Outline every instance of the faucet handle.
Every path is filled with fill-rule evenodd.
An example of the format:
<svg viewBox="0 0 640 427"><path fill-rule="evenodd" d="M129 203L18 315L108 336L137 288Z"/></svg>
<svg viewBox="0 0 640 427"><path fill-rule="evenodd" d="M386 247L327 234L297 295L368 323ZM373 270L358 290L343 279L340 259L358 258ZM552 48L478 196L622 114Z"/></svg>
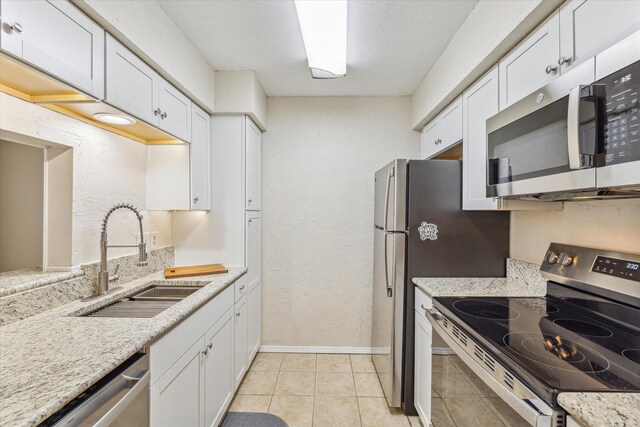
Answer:
<svg viewBox="0 0 640 427"><path fill-rule="evenodd" d="M112 275L109 277L109 281L114 281L119 279L118 273L120 266L120 264L117 264Z"/></svg>

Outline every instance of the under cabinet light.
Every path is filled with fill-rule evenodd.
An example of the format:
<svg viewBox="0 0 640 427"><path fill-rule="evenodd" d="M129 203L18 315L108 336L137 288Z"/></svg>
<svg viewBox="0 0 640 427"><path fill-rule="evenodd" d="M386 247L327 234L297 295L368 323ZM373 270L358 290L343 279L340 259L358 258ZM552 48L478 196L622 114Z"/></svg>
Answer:
<svg viewBox="0 0 640 427"><path fill-rule="evenodd" d="M346 76L347 26L347 0L326 1L318 0L295 0L295 5L298 18L308 59L308 63L313 79L331 79Z"/></svg>
<svg viewBox="0 0 640 427"><path fill-rule="evenodd" d="M95 113L94 118L102 122L115 125L132 125L136 123L136 120L128 116L110 113Z"/></svg>

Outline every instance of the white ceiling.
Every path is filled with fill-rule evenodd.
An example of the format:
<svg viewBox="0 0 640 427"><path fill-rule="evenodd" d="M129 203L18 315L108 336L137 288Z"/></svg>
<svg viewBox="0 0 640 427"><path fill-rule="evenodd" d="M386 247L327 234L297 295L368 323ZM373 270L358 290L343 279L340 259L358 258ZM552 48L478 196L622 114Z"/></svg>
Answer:
<svg viewBox="0 0 640 427"><path fill-rule="evenodd" d="M381 1L349 1L348 8L347 78L332 80L312 80L307 65L305 51L293 1L247 1L159 0L160 5L186 35L215 70L255 70L267 96L388 95L411 95L476 4L476 0Z"/></svg>

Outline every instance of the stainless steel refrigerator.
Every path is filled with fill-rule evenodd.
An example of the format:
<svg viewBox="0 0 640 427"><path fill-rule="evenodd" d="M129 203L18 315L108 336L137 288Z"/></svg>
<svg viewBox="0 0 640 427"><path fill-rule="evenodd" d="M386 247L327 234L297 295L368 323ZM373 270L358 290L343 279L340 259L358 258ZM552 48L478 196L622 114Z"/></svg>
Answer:
<svg viewBox="0 0 640 427"><path fill-rule="evenodd" d="M407 415L416 415L413 402L414 370L414 277L505 277L509 243L509 212L470 212L462 210L462 162L453 160L409 160L397 159L375 173L374 252L372 339L372 351L375 368L389 406L401 407Z"/></svg>

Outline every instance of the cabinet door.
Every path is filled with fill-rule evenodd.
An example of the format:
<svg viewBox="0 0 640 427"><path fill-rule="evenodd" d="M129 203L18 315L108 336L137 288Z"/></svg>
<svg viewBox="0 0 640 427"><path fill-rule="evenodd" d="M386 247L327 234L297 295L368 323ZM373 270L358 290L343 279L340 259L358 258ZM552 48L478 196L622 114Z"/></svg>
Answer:
<svg viewBox="0 0 640 427"><path fill-rule="evenodd" d="M462 98L463 108L463 210L490 210L497 209L497 199L486 197L487 173L486 119L498 113L499 104L498 85L498 68L494 67L490 72L483 77L464 93Z"/></svg>
<svg viewBox="0 0 640 427"><path fill-rule="evenodd" d="M603 1L599 0L570 0L561 7L559 12L560 22L560 53L562 60L561 72L567 71L577 65L627 36L640 29L640 1L614 0Z"/></svg>
<svg viewBox="0 0 640 427"><path fill-rule="evenodd" d="M151 388L150 412L151 418L151 427L172 427L180 425L191 426L203 426L203 392L204 388L202 372L204 343L204 336L194 344Z"/></svg>
<svg viewBox="0 0 640 427"><path fill-rule="evenodd" d="M163 130L171 134L184 141L189 142L191 139L191 116L192 101L164 79L160 78L159 85L158 107L160 111L159 118L160 118L158 126Z"/></svg>
<svg viewBox="0 0 640 427"><path fill-rule="evenodd" d="M500 110L504 109L547 83L558 76L559 43L559 18L556 11L550 18L532 33L519 45L499 62L500 94Z"/></svg>
<svg viewBox="0 0 640 427"><path fill-rule="evenodd" d="M204 365L204 423L205 427L217 426L224 416L226 409L231 401L235 390L235 382L233 366L234 356L234 345L233 326L234 310L230 309L206 334L205 344Z"/></svg>
<svg viewBox="0 0 640 427"><path fill-rule="evenodd" d="M259 279L252 289L250 289L247 298L247 343L248 359L247 363L249 367L261 345L261 287Z"/></svg>
<svg viewBox="0 0 640 427"><path fill-rule="evenodd" d="M0 4L2 12L2 25L0 31L0 48L5 51L26 61L40 69L100 99L104 97L104 30L67 1L28 1L2 0Z"/></svg>
<svg viewBox="0 0 640 427"><path fill-rule="evenodd" d="M207 210L211 209L211 190L210 183L211 179L210 160L210 115L196 105L192 105L192 109L190 155L191 195L191 208L198 210Z"/></svg>
<svg viewBox="0 0 640 427"><path fill-rule="evenodd" d="M245 235L246 240L245 249L246 253L245 260L245 264L248 269L247 275L247 280L250 290L259 282L261 273L261 218L260 213L254 212L246 212L246 230Z"/></svg>
<svg viewBox="0 0 640 427"><path fill-rule="evenodd" d="M106 95L105 100L110 104L154 126L158 126L159 114L157 107L160 76L150 67L139 58L107 33L106 42Z"/></svg>
<svg viewBox="0 0 640 427"><path fill-rule="evenodd" d="M234 330L234 364L235 386L237 387L242 380L247 368L247 297L245 296L235 304L235 310L234 315L235 319Z"/></svg>
<svg viewBox="0 0 640 427"><path fill-rule="evenodd" d="M444 150L463 139L463 119L462 115L463 111L462 106L462 99L460 96L440 114L439 130L441 142L438 145L440 151Z"/></svg>
<svg viewBox="0 0 640 427"><path fill-rule="evenodd" d="M431 157L440 151L439 132L439 116L431 122L426 125L423 129L421 136L421 158L426 159Z"/></svg>
<svg viewBox="0 0 640 427"><path fill-rule="evenodd" d="M415 367L414 400L415 407L424 426L430 425L431 407L431 392L432 374L431 370L432 364L432 328L428 321L423 318L420 313L416 312L415 319Z"/></svg>
<svg viewBox="0 0 640 427"><path fill-rule="evenodd" d="M245 136L245 154L246 158L245 163L246 189L246 210L259 211L261 208L261 133L258 127L252 122L250 118L246 117Z"/></svg>

